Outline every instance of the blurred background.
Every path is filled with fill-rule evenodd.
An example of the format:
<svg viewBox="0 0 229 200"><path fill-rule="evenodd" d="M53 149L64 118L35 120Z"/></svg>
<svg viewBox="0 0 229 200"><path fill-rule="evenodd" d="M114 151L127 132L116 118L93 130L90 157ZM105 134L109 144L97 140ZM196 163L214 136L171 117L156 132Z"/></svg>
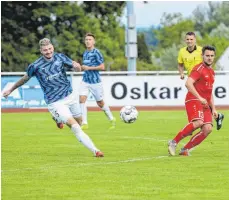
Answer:
<svg viewBox="0 0 229 200"><path fill-rule="evenodd" d="M93 32L96 37L96 47L101 50L105 58L106 71L127 71L128 60L125 54L125 47L126 43L125 34L127 26L128 3L124 1L22 1L1 1L1 72L24 72L28 64L36 60L40 55L38 43L41 38L46 37L51 39L55 47L55 51L62 52L75 60L80 61L84 48L83 38L86 32ZM194 31L197 35L197 44L202 45L209 44L213 45L217 48L216 67L217 70L229 70L229 2L225 1L203 2L194 1L192 2L165 2L140 1L133 2L132 15L135 15L137 38L137 49L136 70L141 71L152 71L156 70L167 71L177 70L177 57L179 48L185 45L184 40L185 33L189 31Z"/></svg>

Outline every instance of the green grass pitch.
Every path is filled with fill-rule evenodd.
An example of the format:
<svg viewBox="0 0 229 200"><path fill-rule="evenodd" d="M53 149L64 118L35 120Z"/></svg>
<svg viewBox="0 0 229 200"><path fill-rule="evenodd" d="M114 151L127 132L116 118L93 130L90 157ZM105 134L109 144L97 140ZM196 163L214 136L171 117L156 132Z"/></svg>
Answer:
<svg viewBox="0 0 229 200"><path fill-rule="evenodd" d="M120 121L118 112L114 112L117 119L117 128L111 132L107 131L109 124L103 112L89 112L89 121L90 129L86 132L93 140L97 147L105 153L105 158L94 158L92 153L80 144L67 126L62 130L57 129L49 113L2 113L2 175L2 200L9 200L163 200L229 200L229 111L223 111L225 117L223 127L219 132L215 129L204 142L192 151L190 157L175 156L169 157L167 151L167 141L173 138L178 131L186 125L187 119L185 111L156 111L140 112L138 120L132 124L126 124ZM187 138L178 145L177 152L187 140Z"/></svg>

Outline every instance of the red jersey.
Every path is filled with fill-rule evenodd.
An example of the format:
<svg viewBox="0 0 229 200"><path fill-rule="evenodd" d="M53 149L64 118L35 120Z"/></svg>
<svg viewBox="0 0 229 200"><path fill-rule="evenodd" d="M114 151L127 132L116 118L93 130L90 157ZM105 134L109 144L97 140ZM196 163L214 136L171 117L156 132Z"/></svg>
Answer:
<svg viewBox="0 0 229 200"><path fill-rule="evenodd" d="M212 95L212 91L213 87L214 79L215 74L213 69L211 67L207 66L202 62L194 67L189 77L190 77L194 80L195 80L194 86L197 91L201 97L206 99L209 104ZM188 92L186 96L186 100L196 99L198 98L191 93L192 92Z"/></svg>

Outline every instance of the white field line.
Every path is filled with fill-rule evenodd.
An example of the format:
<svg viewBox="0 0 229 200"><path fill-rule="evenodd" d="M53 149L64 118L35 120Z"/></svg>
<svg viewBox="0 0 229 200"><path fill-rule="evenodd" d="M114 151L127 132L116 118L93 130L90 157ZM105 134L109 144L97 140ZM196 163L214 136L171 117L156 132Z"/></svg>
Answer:
<svg viewBox="0 0 229 200"><path fill-rule="evenodd" d="M152 156L154 157L150 157L134 158L125 160L117 161L106 162L96 163L79 163L75 164L63 165L57 166L59 165L43 167L35 168L22 168L5 170L1 170L2 173L7 172L13 172L35 170L48 170L54 168L72 167L90 166L101 165L109 165L125 163L130 163L140 161L150 160L157 159L166 158L171 156ZM166 142L169 140L155 138L147 137L134 137L124 136L120 138L131 139L140 139L157 141L162 142Z"/></svg>
<svg viewBox="0 0 229 200"><path fill-rule="evenodd" d="M48 170L54 168L72 167L92 166L99 165L103 166L104 165L112 165L126 163L130 163L134 162L150 160L157 159L167 158L170 156L152 156L154 157L149 157L135 158L124 160L117 161L103 162L97 163L99 162L89 163L80 163L65 165L59 165L43 167L35 168L24 168L14 169L6 170L2 170L3 174L5 172L12 172L36 170ZM99 159L103 159L101 158L96 158Z"/></svg>
<svg viewBox="0 0 229 200"><path fill-rule="evenodd" d="M170 140L166 139L168 140L164 139L162 139L147 137L134 137L124 136L120 138L132 139L136 139L149 140L150 140L162 142L167 142L166 145L168 142ZM178 143L183 145L186 144L182 142Z"/></svg>
<svg viewBox="0 0 229 200"><path fill-rule="evenodd" d="M148 140L152 140L162 142L168 142L168 140L155 138L147 137L134 137L124 136L120 138L131 139L135 139Z"/></svg>

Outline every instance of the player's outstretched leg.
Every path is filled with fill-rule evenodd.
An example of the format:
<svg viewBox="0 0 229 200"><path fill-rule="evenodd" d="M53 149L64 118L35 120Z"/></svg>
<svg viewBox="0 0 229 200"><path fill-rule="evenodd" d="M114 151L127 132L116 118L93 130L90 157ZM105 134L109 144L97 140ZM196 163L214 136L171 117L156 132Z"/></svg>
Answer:
<svg viewBox="0 0 229 200"><path fill-rule="evenodd" d="M103 152L99 151L97 151L95 155L95 157L104 157L104 156Z"/></svg>
<svg viewBox="0 0 229 200"><path fill-rule="evenodd" d="M188 124L180 131L178 133L172 141L171 139L168 143L168 151L171 156L175 156L176 151L176 147L177 145L180 141L181 140L189 135L193 134L192 133L196 128L193 122L191 122Z"/></svg>
<svg viewBox="0 0 229 200"><path fill-rule="evenodd" d="M182 148L181 149L179 155L188 156L190 155L189 150L194 147L201 143L206 137L206 135L201 131L199 132L193 136L187 144Z"/></svg>
<svg viewBox="0 0 229 200"><path fill-rule="evenodd" d="M180 155L182 155L189 156L190 154L189 155L189 150L200 144L200 143L204 141L211 132L212 130L212 124L205 124L201 127L201 131L194 135L190 140L181 150Z"/></svg>
<svg viewBox="0 0 229 200"><path fill-rule="evenodd" d="M95 157L104 157L103 151L102 153L94 144L88 135L85 133L83 131L79 125L80 124L76 123L72 125L71 124L71 129L75 135L78 140L87 148L93 153Z"/></svg>
<svg viewBox="0 0 229 200"><path fill-rule="evenodd" d="M59 129L63 129L64 125L62 122L58 122L57 119L56 120L53 116L52 118L56 123L56 124Z"/></svg>
<svg viewBox="0 0 229 200"><path fill-rule="evenodd" d="M220 130L222 126L223 118L224 120L224 115L222 113L218 113L218 117L216 119L217 126L217 130Z"/></svg>
<svg viewBox="0 0 229 200"><path fill-rule="evenodd" d="M190 156L189 150L184 148L181 148L179 155L186 156Z"/></svg>
<svg viewBox="0 0 229 200"><path fill-rule="evenodd" d="M171 156L175 156L176 152L176 148L177 144L175 141L176 140L170 140L168 143L168 151Z"/></svg>

